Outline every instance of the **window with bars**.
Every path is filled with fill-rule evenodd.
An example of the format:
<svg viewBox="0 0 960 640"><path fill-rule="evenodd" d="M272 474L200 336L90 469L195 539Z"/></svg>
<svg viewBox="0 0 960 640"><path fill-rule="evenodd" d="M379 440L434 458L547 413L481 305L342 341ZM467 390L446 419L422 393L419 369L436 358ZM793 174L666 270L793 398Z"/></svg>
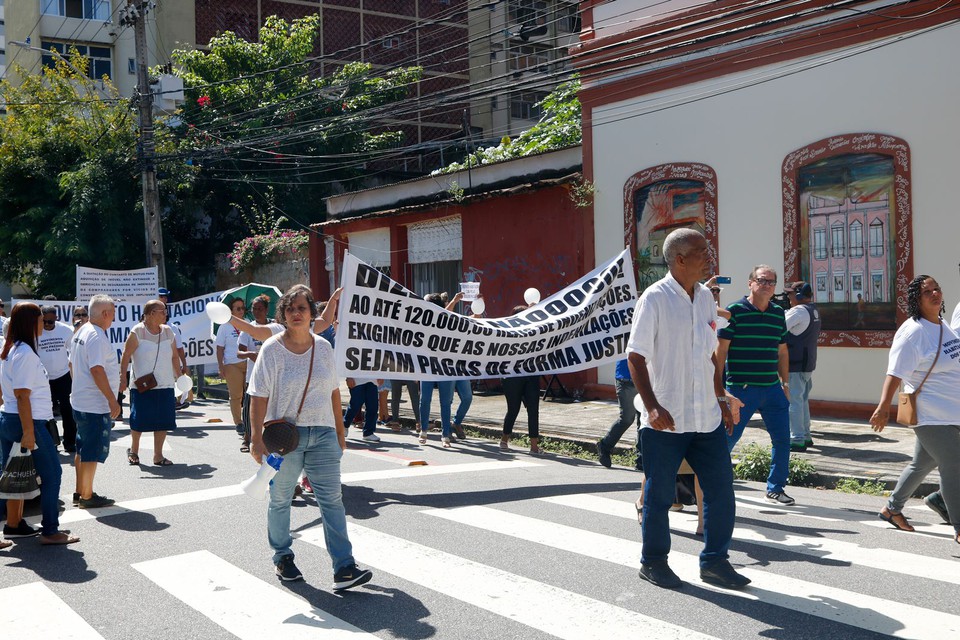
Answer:
<svg viewBox="0 0 960 640"><path fill-rule="evenodd" d="M46 15L96 20L109 20L112 13L110 0L42 0L42 13Z"/></svg>
<svg viewBox="0 0 960 640"><path fill-rule="evenodd" d="M87 59L87 75L93 79L101 79L104 75L112 77L112 53L110 48L98 46L73 43L51 42L43 41L40 47L46 51L42 55L42 61L45 66L52 68L56 66L57 56L51 50L55 51L68 60L72 50L76 49L81 55Z"/></svg>
<svg viewBox="0 0 960 640"><path fill-rule="evenodd" d="M845 240L844 227L842 223L836 223L831 226L831 257L845 257Z"/></svg>
<svg viewBox="0 0 960 640"><path fill-rule="evenodd" d="M869 246L870 256L877 257L884 255L884 246L885 242L883 224L880 220L874 220L869 227Z"/></svg>
<svg viewBox="0 0 960 640"><path fill-rule="evenodd" d="M850 224L850 236L849 241L850 257L861 257L864 255L864 251L862 227L862 223L858 221L855 221Z"/></svg>
<svg viewBox="0 0 960 640"><path fill-rule="evenodd" d="M532 120L539 120L542 115L542 108L539 103L543 100L546 94L539 92L514 92L511 96L511 114L513 118Z"/></svg>
<svg viewBox="0 0 960 640"><path fill-rule="evenodd" d="M547 18L547 2L544 0L510 0L508 12L511 23L538 26L546 24Z"/></svg>
<svg viewBox="0 0 960 640"><path fill-rule="evenodd" d="M814 228L814 253L815 259L821 260L827 258L826 235L826 230L822 227Z"/></svg>
<svg viewBox="0 0 960 640"><path fill-rule="evenodd" d="M509 67L511 71L521 71L531 69L537 69L542 67L542 71L546 71L546 68L550 61L549 51L549 47L543 47L532 45L517 45L510 48Z"/></svg>

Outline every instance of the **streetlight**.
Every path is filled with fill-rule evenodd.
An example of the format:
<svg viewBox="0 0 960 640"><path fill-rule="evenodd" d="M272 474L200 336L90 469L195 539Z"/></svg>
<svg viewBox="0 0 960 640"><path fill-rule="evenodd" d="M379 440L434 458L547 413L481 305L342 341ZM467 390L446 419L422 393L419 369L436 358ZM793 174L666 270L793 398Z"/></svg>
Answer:
<svg viewBox="0 0 960 640"><path fill-rule="evenodd" d="M17 41L12 41L9 43L24 49L42 53L43 54L50 54L62 61L80 76L89 79L88 75L80 70L75 66L65 57L56 50L52 48L48 50L40 47L32 46L29 42Z"/></svg>

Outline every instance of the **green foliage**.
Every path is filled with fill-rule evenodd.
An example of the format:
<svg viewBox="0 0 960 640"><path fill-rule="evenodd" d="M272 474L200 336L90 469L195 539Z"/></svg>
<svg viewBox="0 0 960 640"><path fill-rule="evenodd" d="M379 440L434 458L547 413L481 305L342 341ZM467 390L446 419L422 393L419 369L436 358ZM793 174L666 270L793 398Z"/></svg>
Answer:
<svg viewBox="0 0 960 640"><path fill-rule="evenodd" d="M58 59L54 68L45 68L32 76L16 65L7 72L23 79L19 86L4 80L0 85L0 93L7 106L7 116L0 118L0 276L38 293L69 299L74 297L74 264L109 269L141 268L146 262L141 198L140 167L136 153L136 118L128 101L122 99L108 78L94 82L85 76L87 60L72 50L68 62ZM188 176L175 170L159 183L162 195L178 190ZM159 134L157 142L159 152L172 150L169 138Z"/></svg>
<svg viewBox="0 0 960 640"><path fill-rule="evenodd" d="M594 183L588 180L584 179L571 185L570 196L576 207L583 208L589 207L593 202L596 191L596 187Z"/></svg>
<svg viewBox="0 0 960 640"><path fill-rule="evenodd" d="M578 145L582 143L582 123L581 108L577 95L580 88L579 79L576 78L560 85L539 103L543 111L543 115L538 123L522 133L514 140L505 137L498 146L483 148L470 155L461 163L454 163L435 171L432 175L450 173L474 167Z"/></svg>
<svg viewBox="0 0 960 640"><path fill-rule="evenodd" d="M375 72L370 64L350 62L319 78L311 60L320 27L319 15L310 15L289 23L275 16L268 17L255 42L249 42L228 31L210 41L208 50L178 50L173 53L178 75L184 80L186 100L180 111L180 152L201 167L199 191L204 194L203 209L216 220L228 226L238 224L235 203L264 200L264 185L273 185L277 202L283 202L283 213L303 224L324 220L322 199L332 194L334 184L356 186L352 181L361 176L363 164L374 152L400 144L401 132L380 127L375 118L389 116L384 106L407 98L422 73L415 66Z"/></svg>
<svg viewBox="0 0 960 640"><path fill-rule="evenodd" d="M771 461L771 446L763 446L756 443L749 443L742 448L739 461L734 468L734 475L736 479L752 481L766 481L769 474ZM791 455L789 464L788 483L793 486L808 486L815 480L816 469L810 461L800 456Z"/></svg>
<svg viewBox="0 0 960 640"><path fill-rule="evenodd" d="M885 484L879 480L860 480L853 478L840 478L836 483L834 489L839 492L877 496L884 496L888 494Z"/></svg>
<svg viewBox="0 0 960 640"><path fill-rule="evenodd" d="M267 234L248 237L235 244L234 249L230 254L231 264L231 270L236 273L259 264L272 257L278 257L286 255L293 259L309 246L309 236L307 232L284 231L272 231Z"/></svg>

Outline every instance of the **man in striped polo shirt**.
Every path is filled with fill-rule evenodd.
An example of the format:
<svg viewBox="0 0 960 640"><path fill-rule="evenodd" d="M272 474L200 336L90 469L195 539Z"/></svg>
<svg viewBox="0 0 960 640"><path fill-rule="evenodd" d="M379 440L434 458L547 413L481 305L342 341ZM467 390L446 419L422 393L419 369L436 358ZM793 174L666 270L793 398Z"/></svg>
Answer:
<svg viewBox="0 0 960 640"><path fill-rule="evenodd" d="M777 272L769 265L758 265L751 271L748 281L750 294L726 307L731 315L728 326L718 331L717 361L721 367L725 362L727 371L726 384L728 391L744 403L739 420L728 440L729 450L733 449L754 412L760 412L772 443L771 465L767 483L766 500L786 507L796 502L783 491L788 478L790 448L789 399L789 358L786 340L787 330L784 310L771 301L777 282Z"/></svg>

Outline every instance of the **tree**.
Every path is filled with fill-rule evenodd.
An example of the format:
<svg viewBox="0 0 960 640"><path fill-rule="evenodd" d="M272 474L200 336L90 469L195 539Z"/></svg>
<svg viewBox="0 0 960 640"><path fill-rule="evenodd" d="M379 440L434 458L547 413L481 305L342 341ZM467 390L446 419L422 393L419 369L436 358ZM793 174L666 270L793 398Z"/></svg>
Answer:
<svg viewBox="0 0 960 640"><path fill-rule="evenodd" d="M577 96L580 88L579 79L575 78L559 85L539 103L543 114L537 124L520 134L516 139L504 138L499 146L482 148L466 157L463 162L453 163L433 172L432 175L451 173L474 167L582 144L582 125L581 106Z"/></svg>
<svg viewBox="0 0 960 640"><path fill-rule="evenodd" d="M322 199L363 175L362 164L376 152L399 144L401 133L379 127L377 118L384 117L387 105L407 98L421 74L420 68L400 68L376 75L369 64L347 63L323 77L318 77L312 55L321 21L316 14L288 23L275 15L267 18L256 42L248 42L229 31L211 40L207 51L179 50L172 55L185 85L186 101L179 113L180 150L175 162L185 159L200 167L197 188L203 199L204 210L213 218L221 221L237 214L236 203L249 203L252 198L265 211L267 186L273 186L272 197L282 204L282 213L301 225L324 220Z"/></svg>
<svg viewBox="0 0 960 640"><path fill-rule="evenodd" d="M73 299L75 290L74 264L115 270L145 266L145 245L141 197L140 169L137 158L135 118L129 100L123 100L107 77L95 82L86 77L87 60L73 50L68 61L57 59L54 68L43 67L42 73L32 75L15 66L12 71L24 80L18 87L5 80L0 85L0 92L7 108L7 116L0 119L0 277L21 284L38 294L52 294L60 298ZM170 193L170 184L190 179L185 172L179 172L160 182L161 193ZM158 149L172 151L171 141L162 135L158 138Z"/></svg>

